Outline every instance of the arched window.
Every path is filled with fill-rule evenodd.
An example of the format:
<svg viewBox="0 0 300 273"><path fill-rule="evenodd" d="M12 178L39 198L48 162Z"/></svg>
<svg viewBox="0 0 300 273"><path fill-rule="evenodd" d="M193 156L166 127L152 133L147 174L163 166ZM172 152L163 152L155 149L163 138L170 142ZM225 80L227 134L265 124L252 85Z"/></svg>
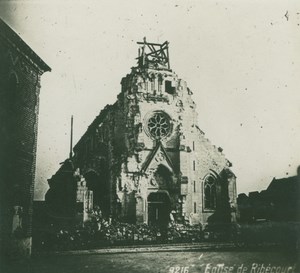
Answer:
<svg viewBox="0 0 300 273"><path fill-rule="evenodd" d="M204 180L204 208L207 209L213 210L216 209L216 178L213 176L212 175L208 175Z"/></svg>
<svg viewBox="0 0 300 273"><path fill-rule="evenodd" d="M155 77L154 76L150 79L151 87L151 91L155 91Z"/></svg>
<svg viewBox="0 0 300 273"><path fill-rule="evenodd" d="M163 79L161 75L159 75L158 78L158 91L161 92L162 90Z"/></svg>

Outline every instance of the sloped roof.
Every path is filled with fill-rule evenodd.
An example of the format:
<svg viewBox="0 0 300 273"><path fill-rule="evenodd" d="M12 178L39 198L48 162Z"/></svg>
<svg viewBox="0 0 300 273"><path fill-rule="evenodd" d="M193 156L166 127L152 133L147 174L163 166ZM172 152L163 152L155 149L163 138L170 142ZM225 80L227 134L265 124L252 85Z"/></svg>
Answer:
<svg viewBox="0 0 300 273"><path fill-rule="evenodd" d="M285 178L278 179L274 178L270 184L267 189L268 192L276 193L280 194L288 192L293 192L297 191L298 185L297 176L294 176Z"/></svg>
<svg viewBox="0 0 300 273"><path fill-rule="evenodd" d="M40 70L44 72L49 71L51 71L51 68L35 53L13 29L9 26L0 18L0 36L6 40L12 47L18 48L21 54L26 58L28 58L38 66Z"/></svg>

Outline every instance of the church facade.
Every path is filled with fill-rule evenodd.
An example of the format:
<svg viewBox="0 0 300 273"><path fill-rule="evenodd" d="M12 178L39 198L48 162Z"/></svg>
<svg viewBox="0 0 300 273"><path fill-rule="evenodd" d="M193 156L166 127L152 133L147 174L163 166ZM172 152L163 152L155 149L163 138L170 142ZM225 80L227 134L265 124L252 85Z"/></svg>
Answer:
<svg viewBox="0 0 300 273"><path fill-rule="evenodd" d="M179 78L169 65L168 41L162 44L147 43L145 39L140 45L137 67L132 68L130 73L121 80L121 92L113 105L106 106L95 119L73 149L74 153L71 159L76 170L84 176L87 188L93 192L93 202L100 207L104 215L118 219L122 221L136 223L146 223L152 225L164 225L169 222L170 217L179 222L187 222L191 224L206 223L213 221L230 222L235 220L236 194L236 177L230 169L231 164L222 153L222 149L211 144L197 124L198 120L195 103L192 98L193 93L189 88L184 80Z"/></svg>

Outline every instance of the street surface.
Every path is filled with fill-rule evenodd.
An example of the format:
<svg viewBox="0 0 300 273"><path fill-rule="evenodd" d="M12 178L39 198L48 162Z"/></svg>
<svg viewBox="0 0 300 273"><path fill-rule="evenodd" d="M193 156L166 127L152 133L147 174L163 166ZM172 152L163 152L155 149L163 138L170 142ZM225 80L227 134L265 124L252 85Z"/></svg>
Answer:
<svg viewBox="0 0 300 273"><path fill-rule="evenodd" d="M57 255L36 257L27 262L16 262L9 268L1 266L0 273L100 273L141 273L145 272L158 273L199 273L203 272L210 273L255 273L300 272L294 267L297 259L295 254L279 251L217 251L212 252L211 251L197 251L156 252L138 253L129 253L91 254ZM271 271L266 272L267 268Z"/></svg>

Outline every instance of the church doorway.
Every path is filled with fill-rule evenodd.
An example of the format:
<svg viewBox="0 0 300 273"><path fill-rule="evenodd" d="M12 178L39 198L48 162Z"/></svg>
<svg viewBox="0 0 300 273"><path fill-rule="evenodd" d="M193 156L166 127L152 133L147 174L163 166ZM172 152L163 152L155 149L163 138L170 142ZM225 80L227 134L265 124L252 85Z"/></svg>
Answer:
<svg viewBox="0 0 300 273"><path fill-rule="evenodd" d="M165 227L167 226L169 222L170 208L170 199L167 193L168 192L153 192L151 193L150 193L147 200L148 202L148 224L154 226Z"/></svg>

